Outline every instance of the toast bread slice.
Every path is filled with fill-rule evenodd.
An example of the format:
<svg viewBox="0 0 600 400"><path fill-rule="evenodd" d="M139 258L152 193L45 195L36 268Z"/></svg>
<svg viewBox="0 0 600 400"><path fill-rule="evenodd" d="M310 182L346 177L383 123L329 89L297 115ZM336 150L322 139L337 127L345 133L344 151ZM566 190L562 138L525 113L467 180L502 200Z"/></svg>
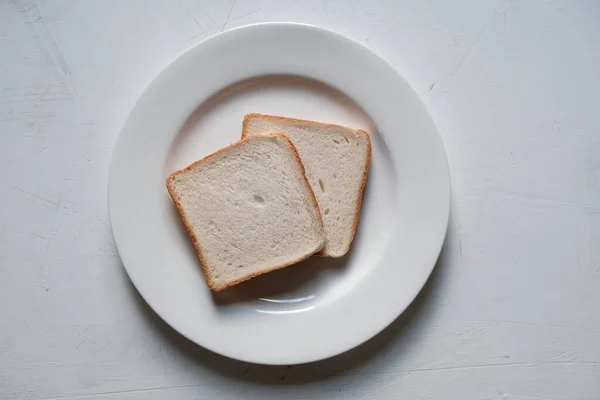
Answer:
<svg viewBox="0 0 600 400"><path fill-rule="evenodd" d="M294 264L321 250L326 242L316 199L306 178L304 168L294 147L287 137L276 131L271 131L264 135L245 138L200 160L179 171L173 173L166 179L166 187L174 202L193 243L205 274L208 285L213 291L219 291L262 274Z"/></svg>
<svg viewBox="0 0 600 400"><path fill-rule="evenodd" d="M348 251L356 233L364 191L368 174L371 156L371 141L368 133L363 130L350 128L333 124L261 114L247 114L243 120L242 138L257 136L274 129L280 131L288 137L296 149L306 170L306 175L316 197L324 225L326 240L325 248L317 255L335 257L342 257Z"/></svg>

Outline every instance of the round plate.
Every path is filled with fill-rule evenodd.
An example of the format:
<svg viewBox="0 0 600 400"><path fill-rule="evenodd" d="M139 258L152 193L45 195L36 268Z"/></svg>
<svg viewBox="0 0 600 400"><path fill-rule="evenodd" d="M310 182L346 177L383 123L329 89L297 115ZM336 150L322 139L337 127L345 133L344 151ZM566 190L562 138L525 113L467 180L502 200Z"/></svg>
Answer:
<svg viewBox="0 0 600 400"><path fill-rule="evenodd" d="M385 328L411 303L429 277L440 251L447 228L450 199L448 166L443 146L433 122L416 93L390 65L362 45L330 31L311 26L287 23L270 23L244 27L222 33L195 46L174 60L147 88L131 112L114 150L109 177L109 208L113 232L124 266L138 291L157 314L182 335L212 351L244 361L267 364L303 363L328 358L357 346ZM172 172L239 139L243 116L251 111L335 123L368 130L372 139L372 159L357 235L349 254L341 259L312 257L308 261L259 277L220 293L210 293L190 240L165 189L165 178Z"/></svg>

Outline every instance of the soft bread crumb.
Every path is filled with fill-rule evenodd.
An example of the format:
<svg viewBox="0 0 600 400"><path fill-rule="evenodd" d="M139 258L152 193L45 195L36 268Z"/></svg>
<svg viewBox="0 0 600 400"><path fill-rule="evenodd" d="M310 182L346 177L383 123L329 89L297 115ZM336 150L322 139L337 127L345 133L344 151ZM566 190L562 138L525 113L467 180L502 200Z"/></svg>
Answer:
<svg viewBox="0 0 600 400"><path fill-rule="evenodd" d="M169 192L192 239L203 268L209 287L216 292L264 273L299 262L322 249L325 242L323 227L315 197L306 179L303 166L291 142L279 132L270 132L266 135L244 139L170 175L166 183Z"/></svg>

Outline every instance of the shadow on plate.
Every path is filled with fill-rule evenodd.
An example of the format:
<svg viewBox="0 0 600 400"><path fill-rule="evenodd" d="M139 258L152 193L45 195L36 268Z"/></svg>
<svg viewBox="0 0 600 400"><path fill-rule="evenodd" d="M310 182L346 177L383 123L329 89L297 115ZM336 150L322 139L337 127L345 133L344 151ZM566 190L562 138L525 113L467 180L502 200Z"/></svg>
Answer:
<svg viewBox="0 0 600 400"><path fill-rule="evenodd" d="M431 322L436 312L435 301L442 286L448 265L449 242L448 235L441 253L434 269L425 286L407 309L390 325L370 340L342 354L320 361L304 364L288 366L271 366L242 362L219 355L193 343L179 334L158 317L144 301L131 284L130 287L150 327L159 333L164 340L161 346L169 346L179 363L193 369L199 374L214 374L230 379L239 380L258 385L298 385L323 380L336 376L353 375L355 370L363 370L368 364L387 363L384 359L388 357L394 357L394 364L398 365L405 356L409 360L411 352L417 350L419 338L425 336L431 328Z"/></svg>
<svg viewBox="0 0 600 400"><path fill-rule="evenodd" d="M234 303L252 301L262 298L273 298L297 291L327 271L341 271L351 262L353 255L353 247L351 247L347 254L340 258L336 258L313 256L301 262L254 278L219 292L211 292L213 301L216 305L223 306ZM180 241L185 242L187 250L197 262L197 268L202 269L201 263L185 226L182 221L174 204L169 209L170 218L175 220ZM357 239L360 234L360 224L356 234Z"/></svg>
<svg viewBox="0 0 600 400"><path fill-rule="evenodd" d="M343 257L337 258L313 256L301 262L254 278L219 292L211 292L213 301L217 306L224 306L234 303L253 301L263 298L275 298L298 290L319 278L319 275L333 271L341 271L352 262L355 246L351 246L349 251ZM182 221L176 208L167 193L165 201L170 203L169 211L170 217L175 220L180 240L186 243L186 247L197 262L197 268L202 269L201 264L186 228ZM369 181L367 178L363 198L363 208L369 201ZM354 240L360 240L361 230L359 222Z"/></svg>
<svg viewBox="0 0 600 400"><path fill-rule="evenodd" d="M313 256L301 262L254 278L219 292L211 292L213 301L216 305L223 306L234 303L252 301L262 298L272 298L296 291L318 278L323 272L335 270L340 271L349 264L353 256L353 247L351 247L347 254L340 258L336 258ZM192 258L196 260L197 268L201 270L202 266L193 244L174 204L170 205L168 213L170 218L175 221L180 242L186 243L186 247ZM357 239L360 234L360 224L356 234ZM166 201L172 202L170 198Z"/></svg>
<svg viewBox="0 0 600 400"><path fill-rule="evenodd" d="M262 298L276 298L295 291L316 279L327 270L344 268L350 260L351 254L350 252L341 258L332 258L313 256L299 263L259 276L235 286L219 292L212 292L213 301L218 305L226 305L232 303L247 301L253 301Z"/></svg>

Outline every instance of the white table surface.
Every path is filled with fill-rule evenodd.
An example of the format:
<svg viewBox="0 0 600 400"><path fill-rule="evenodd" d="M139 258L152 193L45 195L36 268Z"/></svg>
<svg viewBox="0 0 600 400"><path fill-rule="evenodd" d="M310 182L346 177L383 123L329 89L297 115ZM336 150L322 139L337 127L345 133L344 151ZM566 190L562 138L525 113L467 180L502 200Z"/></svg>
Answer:
<svg viewBox="0 0 600 400"><path fill-rule="evenodd" d="M491 400L600 399L600 2L580 0L401 1L335 0L180 0L0 0L0 399L310 399L487 399ZM431 280L410 309L380 335L355 350L324 362L290 367L265 367L222 358L186 341L156 317L132 287L119 260L109 226L106 199L107 174L111 151L129 110L151 78L184 49L220 31L257 21L302 21L335 30L365 44L391 62L421 94L439 126L448 154L452 180L452 215L445 247Z"/></svg>

